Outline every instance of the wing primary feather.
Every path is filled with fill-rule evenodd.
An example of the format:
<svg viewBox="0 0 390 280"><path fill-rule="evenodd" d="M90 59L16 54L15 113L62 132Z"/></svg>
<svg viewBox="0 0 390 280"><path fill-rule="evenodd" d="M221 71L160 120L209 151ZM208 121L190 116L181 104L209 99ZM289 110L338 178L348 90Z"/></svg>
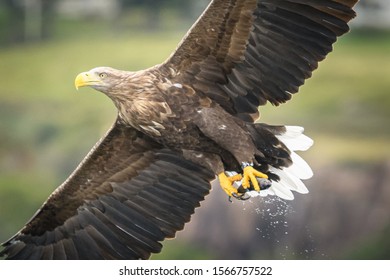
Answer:
<svg viewBox="0 0 390 280"><path fill-rule="evenodd" d="M91 215L90 224L100 233L108 240L114 249L115 254L120 255L120 259L136 259L138 258L135 252L130 249L131 244L131 240L129 240L128 235L123 232L116 227L104 214L97 209L91 208L91 213L88 213L88 215Z"/></svg>
<svg viewBox="0 0 390 280"><path fill-rule="evenodd" d="M110 220L114 222L115 226L126 234L131 240L132 251L136 251L140 258L148 258L151 252L156 253L161 250L161 245L157 241L156 235L151 234L155 231L160 231L153 223L146 219L142 220L138 218L139 214L127 207L127 206L123 205L119 206L115 200L111 200L110 203L115 205L116 203L116 208L120 207L121 211L116 210L115 207L108 207L105 214ZM122 208L124 206L127 208Z"/></svg>
<svg viewBox="0 0 390 280"><path fill-rule="evenodd" d="M13 259L23 259L28 260L33 253L36 245L28 244L20 242L20 243L16 245L18 247L15 247L15 244L12 244L10 248L10 250L6 251L5 250L6 254L11 253L8 255L8 259L12 260Z"/></svg>
<svg viewBox="0 0 390 280"><path fill-rule="evenodd" d="M53 259L58 260L66 260L67 258L66 253L64 248L63 243L64 242L60 241L53 244Z"/></svg>
<svg viewBox="0 0 390 280"><path fill-rule="evenodd" d="M66 259L69 260L75 260L79 259L78 253L74 244L73 240L69 238L66 238L61 241L64 248L64 250L66 255Z"/></svg>
<svg viewBox="0 0 390 280"><path fill-rule="evenodd" d="M29 260L49 259L51 258L45 257L46 246L34 245L36 246L30 248L34 248L33 249L28 257Z"/></svg>
<svg viewBox="0 0 390 280"><path fill-rule="evenodd" d="M102 255L100 254L100 250L99 248L93 239L86 233L84 229L76 232L72 238L80 260L85 260L92 259L97 260L102 259Z"/></svg>
<svg viewBox="0 0 390 280"><path fill-rule="evenodd" d="M100 250L100 253L104 259L121 259L121 255L116 252L114 248L111 244L96 228L92 226L89 226L85 228L85 229L88 235L95 241L98 246Z"/></svg>
<svg viewBox="0 0 390 280"><path fill-rule="evenodd" d="M105 214L112 218L112 220L118 222L115 224L121 224L121 227L129 230L129 231L134 231L133 235L142 240L146 239L146 241L157 240L162 240L164 236L158 227L140 213L129 207L125 204L118 201L110 197L104 198L104 202L111 206L107 206Z"/></svg>
<svg viewBox="0 0 390 280"><path fill-rule="evenodd" d="M161 232L170 236L174 233L176 229L181 227L181 222L175 211L172 211L163 204L160 204L159 201L155 202L150 200L149 198L156 198L152 195L148 195L147 193L146 198L139 196L135 199L130 201L130 200L126 201L125 204L132 208L137 210L142 213L143 213L152 220L156 222L156 225L160 228Z"/></svg>
<svg viewBox="0 0 390 280"><path fill-rule="evenodd" d="M53 244L48 244L42 247L42 254L40 258L43 259L48 260L52 260L54 256L54 251L53 253L54 247L53 249ZM34 249L35 252L36 248L36 246Z"/></svg>

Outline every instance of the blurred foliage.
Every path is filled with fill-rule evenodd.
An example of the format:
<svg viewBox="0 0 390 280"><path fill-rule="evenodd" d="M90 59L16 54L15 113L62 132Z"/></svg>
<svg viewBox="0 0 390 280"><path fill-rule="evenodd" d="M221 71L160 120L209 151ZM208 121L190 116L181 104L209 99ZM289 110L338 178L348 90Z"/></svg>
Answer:
<svg viewBox="0 0 390 280"><path fill-rule="evenodd" d="M46 39L50 37L55 16L55 7L57 0L20 1L10 0L2 0L0 3L0 45L10 45L24 43L31 41L38 41Z"/></svg>
<svg viewBox="0 0 390 280"><path fill-rule="evenodd" d="M87 23L93 24L96 28L104 18L104 13L100 10L105 1L97 3L95 7L92 2L88 2L91 7L87 6L82 3L69 3L74 14L65 14L61 12L57 5L66 2L63 0L45 0L25 1L3 0L0 3L0 47L46 40L51 38L57 34L65 35L56 28L62 28L64 19L70 22L84 14L83 20ZM207 4L209 0L161 0L157 1L151 0L118 0L113 4L116 8L110 17L111 25L106 23L100 26L105 29L109 25L111 32L121 32L125 28L135 28L149 30L162 30L168 27L181 26L182 21L193 21L200 12ZM76 25L80 26L78 19Z"/></svg>
<svg viewBox="0 0 390 280"><path fill-rule="evenodd" d="M121 69L138 70L162 62L173 50L193 21L171 18L168 14L163 24L169 31L146 32L132 27L123 18L112 25L95 20L84 21L70 20L58 20L54 28L53 39L45 42L0 49L0 213L0 241L8 238L20 228L35 211L55 187L61 183L77 165L92 146L104 133L115 119L116 110L107 97L90 89L83 89L78 92L74 89L73 81L76 74L96 66L106 65ZM266 106L261 108L262 121L272 123L298 124L304 126L309 135L316 139L316 153L308 152L309 159L316 161L348 162L352 163L379 162L389 159L390 128L388 122L390 115L390 33L362 33L355 31L340 40L335 46L335 50L320 67L292 101L278 107ZM167 242L167 246L162 255L154 258L214 258L215 254L197 245L190 246L174 242ZM349 258L379 258L388 256L378 249L386 241L384 235L376 235L372 239L362 241L362 247L353 251L349 248L340 248L340 254Z"/></svg>
<svg viewBox="0 0 390 280"><path fill-rule="evenodd" d="M390 238L389 240L390 232L390 224L385 230L373 236L368 240L362 240L362 246L356 248L352 248L344 257L347 259L351 259L368 260L372 259L383 260L383 259L388 260L390 259Z"/></svg>

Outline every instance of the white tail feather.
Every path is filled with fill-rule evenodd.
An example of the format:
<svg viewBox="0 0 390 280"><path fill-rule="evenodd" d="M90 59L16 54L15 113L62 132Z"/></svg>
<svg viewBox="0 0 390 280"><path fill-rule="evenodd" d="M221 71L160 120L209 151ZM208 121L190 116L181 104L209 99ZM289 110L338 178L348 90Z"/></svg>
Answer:
<svg viewBox="0 0 390 280"><path fill-rule="evenodd" d="M310 148L313 144L313 140L303 134L304 128L297 126L286 126L286 133L276 136L280 141L284 143L291 152L292 165L286 168L278 169L273 167L269 167L271 172L279 176L280 180L277 182L273 180L271 187L258 193L254 191L249 192L250 197L259 195L263 197L269 195L276 195L283 199L290 200L294 199L294 196L291 190L295 191L302 194L305 194L309 192L301 179L309 179L313 174L312 170L308 164L297 154L293 151L304 151Z"/></svg>
<svg viewBox="0 0 390 280"><path fill-rule="evenodd" d="M285 182L282 180L278 181L280 182L273 182L271 188L275 194L281 198L288 200L293 200L294 198L294 196L286 182Z"/></svg>
<svg viewBox="0 0 390 280"><path fill-rule="evenodd" d="M313 140L305 135L303 133L304 129L302 127L296 126L284 126L286 127L286 131L284 134L275 136L279 139L279 140L285 144L290 151L305 151L310 148L313 144Z"/></svg>
<svg viewBox="0 0 390 280"><path fill-rule="evenodd" d="M306 194L309 192L307 188L303 182L298 178L289 172L288 169L285 169L284 172L280 172L286 175L292 182L291 181L291 185L294 191L298 192L302 194Z"/></svg>
<svg viewBox="0 0 390 280"><path fill-rule="evenodd" d="M313 175L312 169L310 167L301 157L294 152L290 152L292 153L290 154L293 164L286 169L288 169L290 173L294 175L300 179L308 179L312 177Z"/></svg>
<svg viewBox="0 0 390 280"><path fill-rule="evenodd" d="M302 181L297 177L293 174L289 172L288 168L284 169L269 168L271 169L269 170L280 177L280 181L288 188L295 191L303 194L308 193L308 190Z"/></svg>

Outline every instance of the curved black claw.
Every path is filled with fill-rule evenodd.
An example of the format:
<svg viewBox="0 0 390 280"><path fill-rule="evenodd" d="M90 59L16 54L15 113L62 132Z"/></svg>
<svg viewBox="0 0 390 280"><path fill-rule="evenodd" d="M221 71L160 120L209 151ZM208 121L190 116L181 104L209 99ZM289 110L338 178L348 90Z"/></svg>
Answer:
<svg viewBox="0 0 390 280"><path fill-rule="evenodd" d="M233 197L239 200L240 200L244 201L249 199L250 197L251 196L247 196L246 193L246 192L244 193L237 193L239 194L233 193L232 195Z"/></svg>

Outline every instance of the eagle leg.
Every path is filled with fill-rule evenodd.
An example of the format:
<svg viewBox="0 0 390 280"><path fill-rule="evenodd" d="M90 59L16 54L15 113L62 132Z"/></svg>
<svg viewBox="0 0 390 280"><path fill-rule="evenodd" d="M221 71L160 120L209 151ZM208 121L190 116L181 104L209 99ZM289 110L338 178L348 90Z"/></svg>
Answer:
<svg viewBox="0 0 390 280"><path fill-rule="evenodd" d="M252 164L247 163L243 162L245 163L242 163L243 169L243 174L242 187L245 189L249 189L252 182L253 189L258 192L259 192L261 188L256 178L257 177L265 179L269 179L267 175L253 168Z"/></svg>
<svg viewBox="0 0 390 280"><path fill-rule="evenodd" d="M226 172L221 172L218 176L219 182L222 189L228 194L229 198L232 196L236 197L234 198L238 198L243 194L239 194L237 189L233 187L233 183L236 181L240 181L242 179L242 175L241 174L237 174L233 176L229 177L224 173Z"/></svg>

